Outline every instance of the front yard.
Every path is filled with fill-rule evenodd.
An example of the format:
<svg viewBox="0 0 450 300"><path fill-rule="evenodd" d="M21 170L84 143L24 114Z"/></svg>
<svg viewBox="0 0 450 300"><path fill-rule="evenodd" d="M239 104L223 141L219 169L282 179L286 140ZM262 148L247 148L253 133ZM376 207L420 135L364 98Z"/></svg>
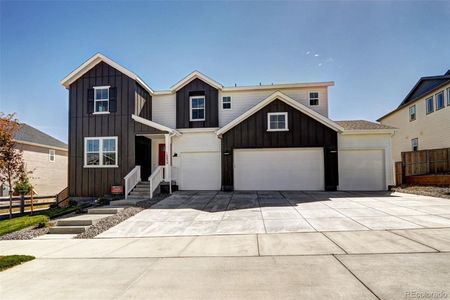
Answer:
<svg viewBox="0 0 450 300"><path fill-rule="evenodd" d="M0 256L0 272L12 267L34 259L36 258L34 256L22 255L9 255L7 256Z"/></svg>

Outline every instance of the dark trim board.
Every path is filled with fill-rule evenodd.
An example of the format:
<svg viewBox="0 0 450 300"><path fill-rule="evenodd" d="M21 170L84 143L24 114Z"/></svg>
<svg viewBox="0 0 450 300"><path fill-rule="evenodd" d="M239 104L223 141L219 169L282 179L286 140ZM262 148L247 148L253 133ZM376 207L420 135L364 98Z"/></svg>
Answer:
<svg viewBox="0 0 450 300"><path fill-rule="evenodd" d="M336 190L339 182L338 177L338 169L337 132L330 128L306 115L295 108L277 99L265 106L245 120L222 135L222 190L234 190L233 157L233 149L258 148L288 148L311 147L324 147L324 157L325 175L324 182L325 190ZM288 112L288 125L289 131L271 132L267 132L267 112Z"/></svg>

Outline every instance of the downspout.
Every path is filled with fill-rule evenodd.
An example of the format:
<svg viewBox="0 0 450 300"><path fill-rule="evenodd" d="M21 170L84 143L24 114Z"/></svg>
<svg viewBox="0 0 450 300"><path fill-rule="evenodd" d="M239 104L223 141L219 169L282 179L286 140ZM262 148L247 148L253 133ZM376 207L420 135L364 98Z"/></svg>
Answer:
<svg viewBox="0 0 450 300"><path fill-rule="evenodd" d="M166 176L169 183L169 193L172 194L172 186L171 173L172 155L171 138L177 134L172 132L168 134L165 134L166 162Z"/></svg>

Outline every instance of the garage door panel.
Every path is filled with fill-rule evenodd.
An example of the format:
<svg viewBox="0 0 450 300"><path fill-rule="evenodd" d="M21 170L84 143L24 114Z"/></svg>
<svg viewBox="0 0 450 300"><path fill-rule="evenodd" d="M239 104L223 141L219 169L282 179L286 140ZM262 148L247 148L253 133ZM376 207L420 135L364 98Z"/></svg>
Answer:
<svg viewBox="0 0 450 300"><path fill-rule="evenodd" d="M339 186L340 190L385 190L385 166L384 151L380 149L365 149L363 150L341 150L339 153L339 179L340 183Z"/></svg>
<svg viewBox="0 0 450 300"><path fill-rule="evenodd" d="M234 151L234 188L237 190L324 190L324 161L322 148L280 148L278 149L238 149Z"/></svg>
<svg viewBox="0 0 450 300"><path fill-rule="evenodd" d="M183 190L220 190L221 184L221 165L220 152L194 152L190 153L181 153L180 188Z"/></svg>

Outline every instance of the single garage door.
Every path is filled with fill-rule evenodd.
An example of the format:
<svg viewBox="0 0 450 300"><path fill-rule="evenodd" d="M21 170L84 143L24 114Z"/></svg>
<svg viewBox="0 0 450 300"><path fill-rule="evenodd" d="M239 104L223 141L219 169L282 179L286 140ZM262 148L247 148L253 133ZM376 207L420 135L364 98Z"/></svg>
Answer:
<svg viewBox="0 0 450 300"><path fill-rule="evenodd" d="M370 191L381 190L386 190L385 175L385 165L384 150L378 149L372 150L343 150L339 151L339 190L358 190L362 191L366 190Z"/></svg>
<svg viewBox="0 0 450 300"><path fill-rule="evenodd" d="M181 190L220 190L221 186L221 163L220 152L195 152L189 153L181 153L180 179L179 186Z"/></svg>
<svg viewBox="0 0 450 300"><path fill-rule="evenodd" d="M279 148L277 149L238 149L234 150L234 190L324 190L324 157L322 148Z"/></svg>

